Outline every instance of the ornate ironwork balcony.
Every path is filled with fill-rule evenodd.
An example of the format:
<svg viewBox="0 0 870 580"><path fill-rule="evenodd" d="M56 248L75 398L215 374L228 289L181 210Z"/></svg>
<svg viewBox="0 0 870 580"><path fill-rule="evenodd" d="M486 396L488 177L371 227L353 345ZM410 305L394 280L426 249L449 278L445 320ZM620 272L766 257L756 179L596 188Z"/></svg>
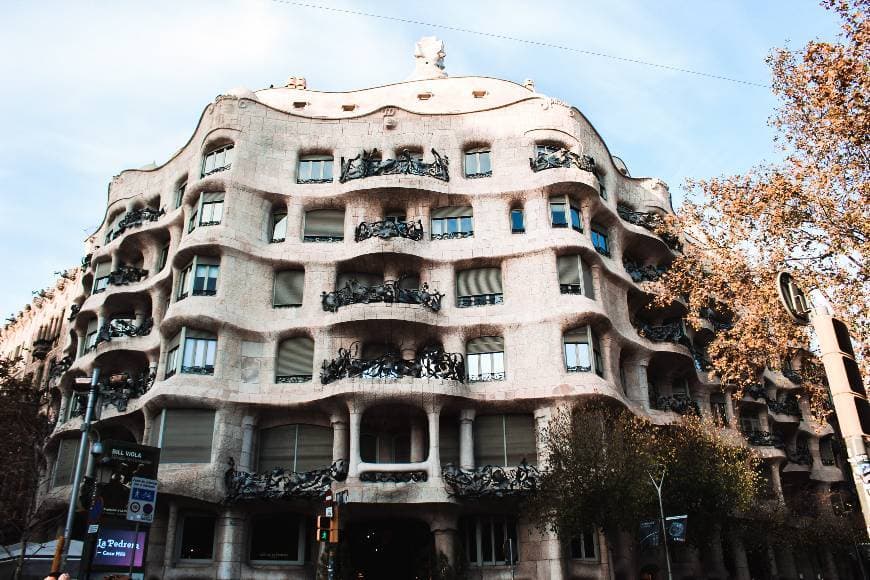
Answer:
<svg viewBox="0 0 870 580"><path fill-rule="evenodd" d="M214 367L210 365L205 366L182 366L179 371L184 374L212 375L214 374Z"/></svg>
<svg viewBox="0 0 870 580"><path fill-rule="evenodd" d="M592 366L576 365L566 365L566 371L570 373L573 372L592 372Z"/></svg>
<svg viewBox="0 0 870 580"><path fill-rule="evenodd" d="M658 281L663 274L667 271L667 268L659 266L647 265L642 266L630 260L624 259L623 264L625 269L635 283L648 282L653 282Z"/></svg>
<svg viewBox="0 0 870 580"><path fill-rule="evenodd" d="M165 214L165 209L146 208L136 209L127 212L117 225L117 229L113 235L113 239L120 237L126 230L143 225L143 223L156 221Z"/></svg>
<svg viewBox="0 0 870 580"><path fill-rule="evenodd" d="M655 342L670 342L683 345L691 349L691 343L686 333L682 320L676 320L671 322L656 326L643 323L638 327L638 334L643 337Z"/></svg>
<svg viewBox="0 0 870 580"><path fill-rule="evenodd" d="M698 371L707 372L712 369L712 362L706 350L697 346L693 346L692 353L695 367Z"/></svg>
<svg viewBox="0 0 870 580"><path fill-rule="evenodd" d="M583 295L583 284L560 284L560 294Z"/></svg>
<svg viewBox="0 0 870 580"><path fill-rule="evenodd" d="M434 148L430 150L436 160L432 163L425 163L415 157L407 150L402 151L397 159L380 160L377 149L369 151L364 150L354 158L349 159L341 158L341 171L339 180L342 184L351 180L382 175L414 175L426 177L431 177L447 182L449 178L448 167L449 161L447 156L441 156Z"/></svg>
<svg viewBox="0 0 870 580"><path fill-rule="evenodd" d="M683 415L691 415L700 416L700 407L696 401L685 395L676 395L672 396L660 396L657 400L657 409L664 411L671 411Z"/></svg>
<svg viewBox="0 0 870 580"><path fill-rule="evenodd" d="M785 444L780 433L757 430L753 430L751 431L744 431L743 434L749 444L753 446L771 446L778 449L785 449Z"/></svg>
<svg viewBox="0 0 870 580"><path fill-rule="evenodd" d="M797 399L793 396L788 396L783 401L771 400L768 401L768 406L771 412L790 416L801 417L801 411Z"/></svg>
<svg viewBox="0 0 870 580"><path fill-rule="evenodd" d="M91 262L92 254L90 253L84 256L81 260L81 267L83 270L88 268L90 266Z"/></svg>
<svg viewBox="0 0 870 580"><path fill-rule="evenodd" d="M141 397L152 387L156 378L156 371L147 368L136 375L129 373L116 373L109 376L108 384L101 387L100 391L102 406L114 405L119 412L126 412L129 400Z"/></svg>
<svg viewBox="0 0 870 580"><path fill-rule="evenodd" d="M324 236L305 235L303 238L303 242L318 243L338 243L343 242L344 239L343 236Z"/></svg>
<svg viewBox="0 0 870 580"><path fill-rule="evenodd" d="M431 234L431 240L438 240L459 239L470 238L474 236L473 230L466 231L448 232L437 234Z"/></svg>
<svg viewBox="0 0 870 580"><path fill-rule="evenodd" d="M669 247L673 250L680 250L682 246L681 242L675 237L657 232L657 229L663 224L663 220L661 216L652 212L643 212L635 211L628 207L622 204L617 204L617 213L623 220L646 229L657 235Z"/></svg>
<svg viewBox="0 0 870 580"><path fill-rule="evenodd" d="M359 479L364 482L377 483L411 483L424 482L428 480L428 475L426 471L420 470L418 471L399 472L385 471L368 471L360 474Z"/></svg>
<svg viewBox="0 0 870 580"><path fill-rule="evenodd" d="M74 393L71 397L69 403L72 407L69 416L70 418L79 417L84 417L86 411L88 394L86 393L78 394Z"/></svg>
<svg viewBox="0 0 870 580"><path fill-rule="evenodd" d="M579 155L563 148L553 151L541 151L534 157L529 158L531 170L537 172L548 169L557 168L566 168L575 167L581 170L592 172L595 170L595 162L592 157L585 155Z"/></svg>
<svg viewBox="0 0 870 580"><path fill-rule="evenodd" d="M303 383L308 382L312 380L312 375L277 375L276 378L276 383L291 384Z"/></svg>
<svg viewBox="0 0 870 580"><path fill-rule="evenodd" d="M400 287L405 277L398 280L387 280L380 284L372 286L364 286L355 279L350 280L344 287L332 292L322 294L322 306L324 311L335 312L341 307L352 304L387 303L416 304L423 306L434 312L439 312L441 305L441 301L444 295L436 291L430 291L427 283L423 284L421 288L417 289Z"/></svg>
<svg viewBox="0 0 870 580"><path fill-rule="evenodd" d="M119 269L111 272L108 277L108 284L115 285L126 285L136 283L144 279L148 276L148 270L143 269L130 266L121 266Z"/></svg>
<svg viewBox="0 0 870 580"><path fill-rule="evenodd" d="M767 400L767 390L764 385L759 383L755 383L745 387L743 392L744 396L748 396L756 400Z"/></svg>
<svg viewBox="0 0 870 580"><path fill-rule="evenodd" d="M500 293L496 294L487 294L467 296L457 296L457 308L463 308L490 305L502 304L504 300L503 294Z"/></svg>
<svg viewBox="0 0 870 580"><path fill-rule="evenodd" d="M406 221L402 222L390 220L383 220L374 222L363 222L358 225L355 230L355 241L359 242L374 237L382 239L388 239L399 237L410 239L414 241L422 241L424 234L421 220L413 221Z"/></svg>
<svg viewBox="0 0 870 580"><path fill-rule="evenodd" d="M219 167L215 167L214 169L207 171L202 171L202 177L210 176L221 172L226 171L231 169L232 165L231 163Z"/></svg>
<svg viewBox="0 0 870 580"><path fill-rule="evenodd" d="M795 370L791 369L786 369L782 370L782 376L784 376L792 382L796 384L802 384L803 380L803 376Z"/></svg>
<svg viewBox="0 0 870 580"><path fill-rule="evenodd" d="M58 378L69 369L73 362L73 358L70 356L66 356L61 359L57 361L52 362L49 369L49 378Z"/></svg>
<svg viewBox="0 0 870 580"><path fill-rule="evenodd" d="M402 377L447 379L464 382L465 376L464 355L457 353L446 353L438 346L425 347L412 359L405 359L397 352L387 353L374 359L361 359L354 356L357 347L356 343L349 349L341 348L336 359L322 361L321 381L324 385L343 378L365 377L370 378L388 378L393 379Z"/></svg>
<svg viewBox="0 0 870 580"><path fill-rule="evenodd" d="M109 342L114 338L129 337L135 337L148 335L153 327L153 318L149 317L137 325L133 320L120 319L112 320L103 324L97 335L96 343Z"/></svg>
<svg viewBox="0 0 870 580"><path fill-rule="evenodd" d="M702 307L699 312L700 316L710 322L716 331L721 331L731 329L733 326L733 320L728 316L721 313L710 307Z"/></svg>
<svg viewBox="0 0 870 580"><path fill-rule="evenodd" d="M490 373L480 373L472 375L470 374L468 378L468 382L488 382L501 381L505 380L506 376L506 372L492 372Z"/></svg>
<svg viewBox="0 0 870 580"><path fill-rule="evenodd" d="M338 460L328 468L302 472L297 472L281 468L261 473L249 473L236 470L234 460L229 458L229 468L225 473L225 503L230 504L240 501L259 500L272 500L302 498L315 499L322 497L330 488L333 481L345 481L347 474L347 466L345 460Z"/></svg>
<svg viewBox="0 0 870 580"><path fill-rule="evenodd" d="M72 304L70 307L70 314L68 318L68 321L73 321L79 313L81 306L77 304Z"/></svg>
<svg viewBox="0 0 870 580"><path fill-rule="evenodd" d="M524 459L519 466L512 468L488 465L469 470L461 468L449 463L444 466L442 475L451 497L460 497L464 499L475 500L492 498L513 497L525 495L536 490L539 482L540 472L536 467L528 464Z"/></svg>
<svg viewBox="0 0 870 580"><path fill-rule="evenodd" d="M31 353L34 359L45 360L52 348L56 339L57 338L41 338L33 341L31 348Z"/></svg>
<svg viewBox="0 0 870 580"><path fill-rule="evenodd" d="M797 447L794 449L786 449L786 454L789 462L800 465L805 465L810 466L814 463L811 453L807 447Z"/></svg>

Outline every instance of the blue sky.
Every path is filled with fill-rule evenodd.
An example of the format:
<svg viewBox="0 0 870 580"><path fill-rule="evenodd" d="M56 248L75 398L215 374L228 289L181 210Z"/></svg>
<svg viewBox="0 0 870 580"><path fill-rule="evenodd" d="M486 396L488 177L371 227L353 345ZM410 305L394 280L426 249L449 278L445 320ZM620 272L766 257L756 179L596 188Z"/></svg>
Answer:
<svg viewBox="0 0 870 580"><path fill-rule="evenodd" d="M36 290L54 282L53 272L76 264L83 253L81 241L101 223L109 179L126 168L164 162L188 139L204 106L232 86L259 88L283 84L289 75L305 76L312 90L347 90L400 81L413 70L412 48L419 36L436 34L446 42L448 74L493 76L518 81L532 77L539 91L578 106L598 129L613 152L625 160L634 176L656 176L668 182L677 201L683 179L739 172L760 161L777 159L767 120L776 104L769 90L591 56L425 26L335 13L265 0L229 0L121 2L6 1L0 28L0 78L4 79L0 100L4 128L0 142L0 257L6 274L0 283L0 316L16 313ZM722 1L639 0L581 1L443 1L439 2L310 0L325 5L497 33L723 75L766 84L770 74L763 60L773 46L800 47L810 38L832 39L838 28L835 17L810 0Z"/></svg>

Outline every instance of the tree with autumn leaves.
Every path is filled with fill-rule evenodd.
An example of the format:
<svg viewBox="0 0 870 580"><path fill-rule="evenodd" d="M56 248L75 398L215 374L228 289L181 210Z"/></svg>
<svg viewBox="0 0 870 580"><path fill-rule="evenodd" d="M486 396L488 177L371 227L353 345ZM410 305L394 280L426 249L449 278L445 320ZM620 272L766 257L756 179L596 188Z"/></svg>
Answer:
<svg viewBox="0 0 870 580"><path fill-rule="evenodd" d="M662 233L683 233L688 242L658 283L652 287L660 304L682 299L688 307L687 323L697 327L711 301L726 304L735 317L733 326L718 333L706 351L713 371L738 392L755 382L766 365L776 367L813 342L807 328L796 326L781 308L775 284L777 272L790 271L801 287L821 293L837 314L849 323L865 378L870 370L870 271L867 260L870 241L870 57L870 0L824 0L823 6L838 13L843 27L837 43L811 41L801 51L774 50L767 60L772 70L772 91L781 101L771 121L785 157L781 163L760 164L744 174L688 181L691 199L662 225ZM825 417L821 370L809 364L802 369L806 390L818 418Z"/></svg>

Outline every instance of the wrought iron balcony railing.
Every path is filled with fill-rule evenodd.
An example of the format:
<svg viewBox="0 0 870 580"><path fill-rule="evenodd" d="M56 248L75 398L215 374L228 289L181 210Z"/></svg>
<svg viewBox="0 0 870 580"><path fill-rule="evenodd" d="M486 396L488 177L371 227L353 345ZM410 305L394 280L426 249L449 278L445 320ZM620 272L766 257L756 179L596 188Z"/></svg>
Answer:
<svg viewBox="0 0 870 580"><path fill-rule="evenodd" d="M798 372L792 369L786 369L782 370L782 376L784 376L792 382L796 384L802 384L803 380L803 376Z"/></svg>
<svg viewBox="0 0 870 580"><path fill-rule="evenodd" d="M399 237L410 239L414 241L420 241L425 237L421 220L413 221L405 221L383 220L374 222L363 222L358 225L355 230L355 241L358 242L375 237L382 239L388 239Z"/></svg>
<svg viewBox="0 0 870 580"><path fill-rule="evenodd" d="M785 449L785 444L782 435L776 432L763 431L759 430L752 430L750 431L744 431L743 434L749 444L753 446L771 446L778 449Z"/></svg>
<svg viewBox="0 0 870 580"><path fill-rule="evenodd" d="M591 372L592 370L591 365L587 366L583 365L566 365L566 371L570 373L575 372Z"/></svg>
<svg viewBox="0 0 870 580"><path fill-rule="evenodd" d="M712 362L708 354L705 349L693 344L692 353L695 367L698 371L705 372L712 370Z"/></svg>
<svg viewBox="0 0 870 580"><path fill-rule="evenodd" d="M81 306L77 304L72 304L70 307L70 314L68 318L68 321L73 321L79 313Z"/></svg>
<svg viewBox="0 0 870 580"><path fill-rule="evenodd" d="M733 326L733 321L730 317L719 312L712 308L706 307L702 307L699 312L701 317L709 321L716 331L721 331L731 329Z"/></svg>
<svg viewBox="0 0 870 580"><path fill-rule="evenodd" d="M681 250L682 244L677 238L667 234L662 234L657 231L659 227L663 224L663 220L660 215L650 212L643 212L635 211L625 205L617 204L617 213L623 220L646 229L657 235L667 246L673 250Z"/></svg>
<svg viewBox="0 0 870 580"><path fill-rule="evenodd" d="M139 282L140 281L148 276L148 270L143 269L130 266L121 266L119 269L111 272L108 277L108 284L115 285L126 285Z"/></svg>
<svg viewBox="0 0 870 580"><path fill-rule="evenodd" d="M468 380L470 382L488 382L501 381L505 380L506 376L506 372L492 372L490 373L479 373L473 374L469 373Z"/></svg>
<svg viewBox="0 0 870 580"><path fill-rule="evenodd" d="M755 383L745 387L743 392L744 396L748 396L756 400L768 400L767 390L765 386L759 383Z"/></svg>
<svg viewBox="0 0 870 580"><path fill-rule="evenodd" d="M500 293L496 294L487 294L467 296L457 296L457 308L463 308L488 305L502 304L504 300L503 294Z"/></svg>
<svg viewBox="0 0 870 580"><path fill-rule="evenodd" d="M521 496L535 491L539 485L540 471L534 466L530 465L524 460L515 468L487 465L468 470L448 463L443 467L442 475L450 496L473 500Z"/></svg>
<svg viewBox="0 0 870 580"><path fill-rule="evenodd" d="M343 236L325 236L307 235L303 235L303 242L320 243L338 243L343 242L344 239Z"/></svg>
<svg viewBox="0 0 870 580"><path fill-rule="evenodd" d="M360 474L359 479L364 482L375 483L411 483L424 482L428 480L428 475L426 471L420 470L401 472L385 471L367 471Z"/></svg>
<svg viewBox="0 0 870 580"><path fill-rule="evenodd" d="M145 394L153 386L156 376L156 371L146 368L137 374L124 372L109 375L108 383L100 387L100 395L103 406L114 405L119 412L125 412L130 399L138 398Z"/></svg>
<svg viewBox="0 0 870 580"><path fill-rule="evenodd" d="M90 253L81 258L81 268L84 270L88 268L91 264L92 254Z"/></svg>
<svg viewBox="0 0 870 580"><path fill-rule="evenodd" d="M234 459L229 458L229 468L225 473L225 503L230 504L240 501L255 500L269 500L303 498L314 499L322 497L330 488L333 481L345 481L347 474L347 466L345 460L338 460L329 467L305 472L297 472L282 468L260 473L250 473L236 470Z"/></svg>
<svg viewBox="0 0 870 580"><path fill-rule="evenodd" d="M152 222L156 221L165 214L165 209L146 208L136 209L127 212L121 220L116 226L117 230L113 233L113 240L124 234L126 230L136 227L142 226L145 222Z"/></svg>
<svg viewBox="0 0 870 580"><path fill-rule="evenodd" d="M794 449L786 449L786 454L789 462L800 465L804 465L811 466L814 461L809 449L806 447L797 447Z"/></svg>
<svg viewBox="0 0 870 580"><path fill-rule="evenodd" d="M801 412L797 398L790 396L781 401L775 400L768 400L768 406L771 412L779 414L792 416L801 417Z"/></svg>
<svg viewBox="0 0 870 580"><path fill-rule="evenodd" d="M671 411L683 415L691 415L700 416L700 408L697 402L686 395L674 395L672 396L661 396L657 398L656 405L657 409L664 411Z"/></svg>
<svg viewBox="0 0 870 580"><path fill-rule="evenodd" d="M180 371L181 373L185 374L214 375L214 365L207 365L205 366L181 366Z"/></svg>
<svg viewBox="0 0 870 580"><path fill-rule="evenodd" d="M313 376L309 374L307 375L276 375L276 383L281 383L286 384L290 383L294 384L299 383L303 383L311 381Z"/></svg>
<svg viewBox="0 0 870 580"><path fill-rule="evenodd" d="M97 335L96 343L108 342L115 338L144 336L149 334L153 327L153 317L144 318L138 326L134 320L120 319L115 319L103 324Z"/></svg>
<svg viewBox="0 0 870 580"><path fill-rule="evenodd" d="M406 150L402 151L397 159L380 160L377 148L370 151L364 150L354 158L349 159L341 158L341 171L339 179L341 183L356 179L382 175L414 175L433 178L448 182L449 178L448 167L449 161L446 156L441 156L434 148L430 150L436 160L432 163L425 163Z"/></svg>
<svg viewBox="0 0 870 580"><path fill-rule="evenodd" d="M638 328L638 334L643 337L655 342L670 342L683 345L691 349L691 343L686 332L684 324L682 320L677 320L659 325L650 325L642 322Z"/></svg>
<svg viewBox="0 0 870 580"><path fill-rule="evenodd" d="M57 361L52 362L49 369L49 378L58 378L70 368L73 362L73 358L70 356L66 356L61 359Z"/></svg>
<svg viewBox="0 0 870 580"><path fill-rule="evenodd" d="M372 286L364 286L355 279L350 280L344 287L332 292L322 294L322 306L324 311L335 312L341 307L353 304L386 303L414 304L423 306L434 312L438 312L441 307L441 301L444 295L439 292L430 290L426 282L419 288L402 288L402 282L407 278L401 278L397 280L387 280L380 284Z"/></svg>
<svg viewBox="0 0 870 580"><path fill-rule="evenodd" d="M595 162L592 157L585 155L579 155L563 148L552 151L541 151L534 157L529 158L531 170L537 172L548 169L557 168L566 168L575 167L584 171L594 172L595 168Z"/></svg>
<svg viewBox="0 0 870 580"><path fill-rule="evenodd" d="M431 240L438 240L459 239L470 238L474 236L473 230L468 230L466 231L448 232L435 234L434 232L431 236Z"/></svg>
<svg viewBox="0 0 870 580"><path fill-rule="evenodd" d="M668 270L665 267L649 265L640 265L635 262L625 259L623 263L625 269L635 283L648 282L654 282L659 280L661 276Z"/></svg>
<svg viewBox="0 0 870 580"><path fill-rule="evenodd" d="M41 338L33 341L31 348L31 353L33 358L44 361L53 347L56 340L56 336L55 338Z"/></svg>
<svg viewBox="0 0 870 580"><path fill-rule="evenodd" d="M457 353L446 353L438 346L431 346L421 349L413 359L404 359L398 352L390 352L373 359L363 359L354 357L357 345L356 344L349 349L340 348L337 359L322 361L321 382L327 384L343 378L354 378L359 377L396 379L401 377L446 379L464 382L465 377L464 355Z"/></svg>
<svg viewBox="0 0 870 580"><path fill-rule="evenodd" d="M583 284L560 284L560 294L583 295Z"/></svg>

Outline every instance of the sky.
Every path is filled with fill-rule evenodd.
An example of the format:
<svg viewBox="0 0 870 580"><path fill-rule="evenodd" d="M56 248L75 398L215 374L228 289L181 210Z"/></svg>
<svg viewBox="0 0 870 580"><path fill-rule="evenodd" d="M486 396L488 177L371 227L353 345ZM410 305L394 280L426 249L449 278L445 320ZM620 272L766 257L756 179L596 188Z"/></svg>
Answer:
<svg viewBox="0 0 870 580"><path fill-rule="evenodd" d="M779 158L767 122L777 103L768 88L735 83L607 58L455 30L462 28L710 73L766 85L770 75L764 59L773 47L799 48L812 38L833 39L839 27L835 17L810 0L721 1L655 0L440 1L434 2L327 0L168 0L130 1L4 0L4 16L0 24L0 116L4 129L0 135L0 260L6 273L0 280L0 318L16 313L31 299L31 292L53 284L56 272L80 263L84 239L101 224L109 180L122 170L165 161L188 140L204 107L218 95L238 85L254 89L283 85L290 76L306 76L310 89L339 91L403 81L413 69L413 45L421 36L436 35L446 43L446 70L450 76L481 75L518 81L534 79L538 91L577 106L597 128L613 154L623 157L634 177L655 176L668 183L677 203L685 197L680 187L686 179L743 172L757 163ZM417 21L401 22L313 8L313 4Z"/></svg>

